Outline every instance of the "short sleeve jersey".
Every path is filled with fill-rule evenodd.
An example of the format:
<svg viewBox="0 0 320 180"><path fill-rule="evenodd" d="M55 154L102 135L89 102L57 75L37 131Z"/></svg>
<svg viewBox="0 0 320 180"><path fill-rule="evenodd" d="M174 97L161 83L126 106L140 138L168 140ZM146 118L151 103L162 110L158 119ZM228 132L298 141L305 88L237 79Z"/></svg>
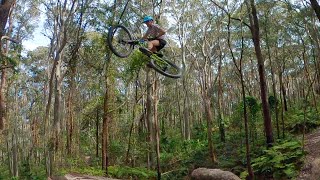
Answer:
<svg viewBox="0 0 320 180"><path fill-rule="evenodd" d="M150 26L146 32L147 36L147 37L151 38L155 38L156 37L159 39L164 39L165 37L165 35L159 36L161 37L157 37L159 33L161 29L159 25L155 24L154 23L151 27Z"/></svg>

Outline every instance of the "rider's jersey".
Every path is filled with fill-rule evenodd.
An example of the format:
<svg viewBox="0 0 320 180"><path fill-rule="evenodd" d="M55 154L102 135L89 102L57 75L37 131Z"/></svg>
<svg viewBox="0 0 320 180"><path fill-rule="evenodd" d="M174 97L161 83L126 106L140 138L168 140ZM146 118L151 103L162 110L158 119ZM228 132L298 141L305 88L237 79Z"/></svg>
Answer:
<svg viewBox="0 0 320 180"><path fill-rule="evenodd" d="M158 37L159 32L161 31L161 27L157 24L152 24L151 27L150 26L146 32L147 37L149 38L153 38L157 37L157 39L165 39L165 35L160 36Z"/></svg>

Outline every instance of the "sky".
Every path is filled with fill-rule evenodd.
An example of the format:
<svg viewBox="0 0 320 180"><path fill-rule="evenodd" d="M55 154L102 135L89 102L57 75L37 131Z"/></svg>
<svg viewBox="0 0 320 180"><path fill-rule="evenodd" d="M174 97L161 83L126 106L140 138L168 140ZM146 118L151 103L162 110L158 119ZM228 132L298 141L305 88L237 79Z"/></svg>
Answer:
<svg viewBox="0 0 320 180"><path fill-rule="evenodd" d="M43 27L41 26L42 27L38 27L35 31L33 35L34 36L33 38L26 41L23 41L22 44L25 49L30 51L35 49L40 46L47 46L49 43L49 39L42 34L41 32L43 31Z"/></svg>
<svg viewBox="0 0 320 180"><path fill-rule="evenodd" d="M26 41L23 41L22 44L25 49L30 51L35 49L40 46L47 46L49 43L50 42L48 38L43 35L42 32L44 32L44 27L45 15L43 10L40 11L40 17L38 23L39 23L38 26L33 33L33 38Z"/></svg>

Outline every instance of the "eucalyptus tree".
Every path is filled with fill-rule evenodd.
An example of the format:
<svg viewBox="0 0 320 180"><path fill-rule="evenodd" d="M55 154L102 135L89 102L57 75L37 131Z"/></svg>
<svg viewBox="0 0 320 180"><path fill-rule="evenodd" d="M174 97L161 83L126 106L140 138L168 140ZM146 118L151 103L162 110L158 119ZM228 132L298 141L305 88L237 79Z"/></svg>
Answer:
<svg viewBox="0 0 320 180"><path fill-rule="evenodd" d="M21 71L21 76L25 76L26 80L26 83L24 88L28 90L27 92L28 101L30 102L29 111L28 113L24 114L28 119L30 124L31 144L28 148L30 153L28 156L30 163L34 163L37 167L40 163L40 162L44 157L44 152L39 150L42 149L45 140L41 136L45 126L42 126L42 121L41 117L44 117L45 107L43 106L46 102L47 92L48 87L49 73L50 64L47 60L48 48L46 47L39 47L34 50L27 52L27 56L23 58L21 63L25 67L23 71Z"/></svg>
<svg viewBox="0 0 320 180"><path fill-rule="evenodd" d="M309 6L304 2L300 4L292 4L287 1L286 7L289 17L285 18L286 28L286 32L284 29L281 35L283 36L281 44L285 47L286 51L290 51L288 55L291 61L286 61L287 69L294 70L290 74L293 83L289 83L291 86L291 88L288 87L288 91L292 96L292 100L296 102L300 100L304 95L302 87L309 86L309 85L313 87L310 93L313 103L317 108L317 99L316 101L319 85L319 59L318 55L320 51L319 50L319 36L317 21ZM307 72L305 77L302 72ZM300 69L304 65L304 70ZM295 91L294 89L300 89ZM303 80L299 82L302 78Z"/></svg>
<svg viewBox="0 0 320 180"><path fill-rule="evenodd" d="M190 106L191 106L190 102L190 98L189 91L187 87L189 86L190 82L188 82L190 79L192 66L189 66L187 62L186 63L187 47L187 37L189 32L188 30L191 25L188 21L190 20L191 16L188 16L194 13L195 9L191 8L191 2L189 1L181 1L178 3L177 1L173 1L167 4L171 7L170 12L174 19L174 21L177 27L176 28L175 26L178 37L177 41L179 42L180 50L182 61L183 68L184 72L183 81L182 88L183 86L183 107L182 114L184 115L179 118L183 118L183 120L181 126L181 130L182 134L185 139L190 140L191 135L190 130Z"/></svg>
<svg viewBox="0 0 320 180"><path fill-rule="evenodd" d="M49 90L48 99L46 107L46 113L44 118L45 124L45 131L50 133L45 135L48 139L49 147L47 153L47 172L48 176L52 176L53 163L54 163L53 159L54 153L58 148L59 140L59 136L61 128L61 123L63 115L62 110L62 82L64 78L65 74L65 70L63 70L64 61L67 42L69 41L72 29L70 29L74 24L75 15L74 15L79 8L79 3L77 0L69 1L51 1L43 3L47 11L46 27L48 30L47 34L50 39L50 49L48 57L48 60L52 60L53 64L50 76L49 85ZM49 120L52 98L54 94L54 103L53 118L52 125Z"/></svg>
<svg viewBox="0 0 320 180"><path fill-rule="evenodd" d="M0 53L1 59L4 59L3 51L2 50L3 46L2 41L2 37L6 35L6 31L5 30L10 12L11 10L12 12L12 8L15 3L15 0L3 0L2 2L1 0L0 11L0 36L1 40L0 47ZM6 108L5 99L6 81L6 68L7 64L2 64L1 73L0 95L0 130L3 130L4 126L4 122L6 121Z"/></svg>
<svg viewBox="0 0 320 180"><path fill-rule="evenodd" d="M250 26L250 30L252 35L252 38L254 45L257 61L258 70L259 74L260 86L260 92L262 104L263 112L264 124L266 136L266 142L268 146L272 145L273 141L272 126L270 112L269 106L267 100L267 88L266 77L265 73L264 60L261 49L260 40L260 27L259 23L258 14L255 2L254 0L249 0L251 1L246 1L249 13Z"/></svg>
<svg viewBox="0 0 320 180"><path fill-rule="evenodd" d="M254 175L253 170L251 164L250 148L249 137L249 132L248 121L249 121L247 109L248 98L246 96L244 76L244 67L243 63L245 47L245 31L247 23L242 22L244 18L242 14L238 14L234 12L236 8L241 11L243 7L242 5L238 6L236 3L230 6L227 6L226 8L214 1L212 1L214 4L216 6L224 12L227 17L227 28L226 26L227 32L227 46L230 52L230 57L237 71L237 75L240 79L241 85L241 96L243 104L242 109L243 107L243 116L245 129L245 133L246 155L247 165L248 179L254 179Z"/></svg>
<svg viewBox="0 0 320 180"><path fill-rule="evenodd" d="M4 122L8 120L7 107L7 99L6 94L8 91L8 74L7 70L9 62L8 63L9 57L9 50L11 50L9 46L10 42L10 37L12 32L13 22L11 17L13 8L16 1L2 1L0 8L0 48L1 70L0 95L0 131L4 130ZM11 147L7 146L9 151L9 147L11 150L11 154L8 154L9 166L10 173L13 177L17 177L19 175L18 170L18 149L17 145L18 143L18 139L16 135L16 127L13 126L13 133L9 135L12 140ZM8 22L8 28L5 30L7 24ZM15 125L15 123L12 124ZM8 144L9 146L9 141Z"/></svg>
<svg viewBox="0 0 320 180"><path fill-rule="evenodd" d="M217 49L218 46L216 40L218 39L215 33L216 29L214 27L213 20L215 20L212 14L208 13L212 10L208 4L200 4L195 8L188 9L187 7L191 7L190 4L186 4L185 14L182 14L181 19L181 26L179 36L182 47L182 52L185 51L185 53L190 52L185 56L188 57L189 56L192 60L188 68L189 61L186 65L186 73L190 73L189 68L191 69L194 68L196 75L196 83L199 84L200 92L200 96L202 100L202 105L205 116L207 127L208 149L210 160L214 163L217 161L212 138L212 130L214 117L214 113L212 105L214 101L214 86L217 79L217 75L215 78L215 61L218 56Z"/></svg>
<svg viewBox="0 0 320 180"><path fill-rule="evenodd" d="M71 155L72 151L75 122L75 110L76 106L74 105L75 101L76 83L76 78L78 66L78 62L80 58L79 53L82 43L85 38L85 32L87 28L88 21L90 20L84 18L88 14L88 10L91 6L92 0L81 0L79 3L79 11L75 14L76 18L74 20L74 25L70 27L70 33L71 41L68 46L68 53L69 61L67 61L68 67L67 75L68 79L69 90L67 99L67 103L66 105L68 109L67 112L67 120L66 124L67 134L67 142L66 146L68 155Z"/></svg>
<svg viewBox="0 0 320 180"><path fill-rule="evenodd" d="M301 49L301 58L304 63L305 70L310 87L313 87L310 92L312 96L314 106L317 111L317 105L316 94L319 94L320 73L319 69L320 65L320 57L319 59L320 51L320 40L319 25L317 25L317 21L312 12L310 12L308 5L305 5L305 8L298 13L302 19L302 22L294 21L296 25L295 30L298 35L299 39L303 46Z"/></svg>
<svg viewBox="0 0 320 180"><path fill-rule="evenodd" d="M281 9L277 6L277 2L272 2L274 3L262 3L260 4L261 10L263 14L261 17L261 28L263 32L260 34L264 34L264 36L260 36L263 42L264 40L267 51L265 56L266 56L269 62L271 76L272 88L272 96L274 97L275 101L274 108L271 108L271 110L274 110L275 116L276 125L277 133L277 137L280 138L280 133L278 105L278 92L276 88L276 71L277 69L275 61L273 58L271 51L275 44L276 39L275 34L278 31L279 27L274 24L278 22L278 18L274 16L281 16L281 14L276 12L279 12L278 8ZM271 107L270 100L269 102L269 103ZM272 27L274 28L269 28Z"/></svg>
<svg viewBox="0 0 320 180"><path fill-rule="evenodd" d="M110 135L110 131L111 127L117 128L113 124L115 116L114 112L116 108L116 101L115 103L117 91L115 87L116 85L116 77L115 75L118 69L119 71L123 67L115 68L118 58L114 56L112 56L112 52L107 48L105 50L106 55L105 59L105 63L103 65L103 71L102 75L104 76L104 89L105 91L103 96L104 100L103 105L103 113L104 111L102 126L102 167L107 175L108 171L108 167L110 163L109 151L108 147L112 140ZM92 25L100 31L104 31L109 28L109 26L121 21L126 25L131 24L129 20L132 14L127 10L129 1L125 2L119 1L115 1L111 2L102 2L95 12L97 19L92 20Z"/></svg>
<svg viewBox="0 0 320 180"><path fill-rule="evenodd" d="M21 59L21 41L27 38L26 34L35 27L32 22L38 15L37 6L37 2L31 3L31 1L2 1L0 13L2 24L1 33L1 46L0 44L2 62L4 66L1 66L1 74L0 111L3 112L0 116L0 130L1 128L3 118L8 119L7 139L8 157L8 162L10 174L17 177L19 176L19 165L24 158L28 160L29 154L28 150L23 152L19 151L20 146L25 146L29 147L27 140L29 129L27 125L23 120L27 117L26 112L27 105L24 101L19 104L19 93L26 101L25 87L19 87L24 85L20 81L20 79L25 79L23 75L18 74L16 70L19 69L18 63ZM7 105L15 108L7 108L3 110ZM6 94L4 97L3 91ZM25 21L27 18L29 21Z"/></svg>

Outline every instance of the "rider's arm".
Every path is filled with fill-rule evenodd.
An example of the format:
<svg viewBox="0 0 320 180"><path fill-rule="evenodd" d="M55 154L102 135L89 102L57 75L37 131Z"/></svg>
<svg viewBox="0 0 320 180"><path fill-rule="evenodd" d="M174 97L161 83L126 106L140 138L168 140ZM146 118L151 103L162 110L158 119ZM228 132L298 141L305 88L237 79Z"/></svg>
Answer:
<svg viewBox="0 0 320 180"><path fill-rule="evenodd" d="M160 27L158 27L159 31L157 32L159 32L156 38L158 38L164 35L165 33L166 35L166 31Z"/></svg>
<svg viewBox="0 0 320 180"><path fill-rule="evenodd" d="M150 34L149 29L145 32L145 33L141 39L146 40L148 40L148 38Z"/></svg>
<svg viewBox="0 0 320 180"><path fill-rule="evenodd" d="M148 39L148 34L147 33L145 34L144 35L141 39L146 40Z"/></svg>

